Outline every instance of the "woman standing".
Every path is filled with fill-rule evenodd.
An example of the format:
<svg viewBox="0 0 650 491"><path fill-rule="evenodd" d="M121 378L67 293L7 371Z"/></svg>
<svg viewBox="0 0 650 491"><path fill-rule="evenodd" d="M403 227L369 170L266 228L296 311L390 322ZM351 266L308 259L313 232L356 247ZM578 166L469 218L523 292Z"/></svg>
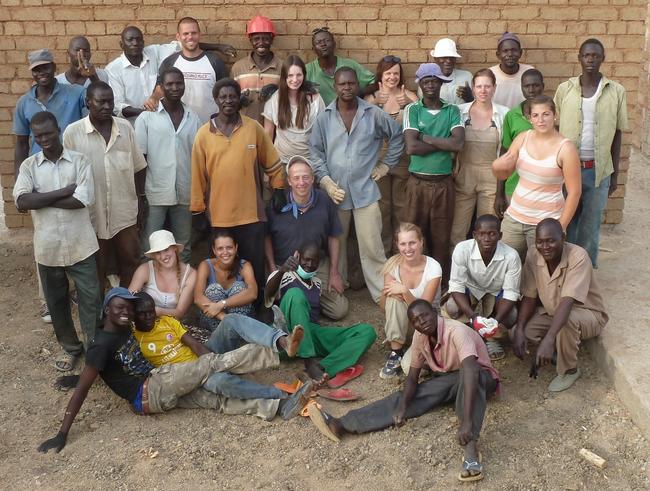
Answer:
<svg viewBox="0 0 650 491"><path fill-rule="evenodd" d="M565 231L577 208L581 193L581 170L579 156L575 145L560 134L555 127L555 105L552 99L542 95L531 100L529 104L529 118L534 128L518 135L506 153L494 161L492 166L495 177L500 180L507 179L516 169L520 178L504 217L502 224L503 242L517 250L524 262L528 247L534 247L536 225L545 218L554 218L559 220ZM563 192L563 185L566 190L566 198Z"/></svg>
<svg viewBox="0 0 650 491"><path fill-rule="evenodd" d="M159 230L152 233L149 238L150 249L144 254L152 260L138 266L129 286L131 292L145 291L153 298L155 304L156 316L168 315L180 320L187 312L192 303L194 286L196 281L196 271L190 266L181 261L180 254L184 246L176 242L172 233L166 230Z"/></svg>
<svg viewBox="0 0 650 491"><path fill-rule="evenodd" d="M390 343L391 351L384 366L380 371L380 378L387 379L394 377L400 367L408 332L409 322L407 316L407 307L415 300L420 298L426 300L435 306L439 306L440 298L440 286L442 271L440 264L433 258L423 255L423 237L419 227L410 223L400 223L395 235L396 246L399 252L388 260L383 268L384 278L384 285L380 300L380 306L385 312L386 321L385 326L386 342Z"/></svg>
<svg viewBox="0 0 650 491"><path fill-rule="evenodd" d="M477 216L495 213L495 201L497 189L497 181L492 172L491 164L500 154L503 120L509 108L493 103L492 99L496 89L496 77L490 69L481 69L474 74L472 81L473 102L460 105L461 121L465 128L465 144L458 156L457 173L454 180L456 197L451 238L452 247L466 239L475 209Z"/></svg>
<svg viewBox="0 0 650 491"><path fill-rule="evenodd" d="M403 110L405 106L417 100L417 95L404 87L404 77L400 58L395 56L387 55L379 62L376 70L377 90L367 96L364 100L381 108L400 124L402 124ZM406 182L408 178L408 157L405 153L396 167L390 170L389 174L383 177L377 181L381 195L379 204L382 216L382 238L386 253L390 255L393 244L392 239L401 219L401 211L404 205Z"/></svg>
<svg viewBox="0 0 650 491"><path fill-rule="evenodd" d="M313 124L319 113L323 111L325 106L321 97L306 79L306 67L301 58L295 55L290 55L282 65L278 89L265 104L263 114L265 131L274 140L274 144L283 162L287 163L292 156L299 155L309 160L309 138Z"/></svg>
<svg viewBox="0 0 650 491"><path fill-rule="evenodd" d="M226 228L215 232L212 243L212 249L215 257L207 259L198 266L197 279L194 290L194 302L200 310L199 326L213 331L227 313L236 313L252 316L258 289L252 267L250 263L239 258L237 253L238 245L233 235Z"/></svg>

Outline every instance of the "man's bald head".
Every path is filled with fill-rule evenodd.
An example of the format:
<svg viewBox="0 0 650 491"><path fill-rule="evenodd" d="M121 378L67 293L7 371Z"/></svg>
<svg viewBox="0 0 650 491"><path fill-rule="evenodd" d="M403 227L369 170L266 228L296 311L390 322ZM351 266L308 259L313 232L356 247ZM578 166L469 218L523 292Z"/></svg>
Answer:
<svg viewBox="0 0 650 491"><path fill-rule="evenodd" d="M540 234L542 231L548 234L553 234L553 236L562 240L564 233L561 223L557 219L551 218L546 218L539 222L536 228L536 236Z"/></svg>
<svg viewBox="0 0 650 491"><path fill-rule="evenodd" d="M121 37L123 41L129 34L133 34L138 35L143 38L143 34L141 30L136 26L126 26L121 33Z"/></svg>

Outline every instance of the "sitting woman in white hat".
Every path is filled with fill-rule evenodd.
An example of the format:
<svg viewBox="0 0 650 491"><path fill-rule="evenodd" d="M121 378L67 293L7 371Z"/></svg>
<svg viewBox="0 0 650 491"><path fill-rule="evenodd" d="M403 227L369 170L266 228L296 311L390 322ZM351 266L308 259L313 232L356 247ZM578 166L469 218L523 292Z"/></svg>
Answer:
<svg viewBox="0 0 650 491"><path fill-rule="evenodd" d="M166 230L159 230L152 233L149 238L150 249L144 254L152 260L140 265L137 269L129 286L131 292L145 291L154 299L157 316L166 315L181 319L187 312L193 301L193 292L196 279L196 271L189 265L181 262L180 254L184 246L176 242L172 233Z"/></svg>

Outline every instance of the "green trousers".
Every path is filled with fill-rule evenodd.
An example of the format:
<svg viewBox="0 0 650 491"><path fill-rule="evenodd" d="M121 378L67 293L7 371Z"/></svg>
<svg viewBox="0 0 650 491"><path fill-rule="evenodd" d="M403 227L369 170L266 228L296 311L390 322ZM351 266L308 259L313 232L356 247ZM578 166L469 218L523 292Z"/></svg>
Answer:
<svg viewBox="0 0 650 491"><path fill-rule="evenodd" d="M347 327L323 327L310 321L310 305L303 291L298 288L291 288L283 295L280 305L290 331L298 324L304 327L304 338L296 355L301 358L309 358L322 357L320 364L323 369L330 377L334 377L339 372L355 364L358 360L369 348L377 337L375 330L371 325L362 323Z"/></svg>

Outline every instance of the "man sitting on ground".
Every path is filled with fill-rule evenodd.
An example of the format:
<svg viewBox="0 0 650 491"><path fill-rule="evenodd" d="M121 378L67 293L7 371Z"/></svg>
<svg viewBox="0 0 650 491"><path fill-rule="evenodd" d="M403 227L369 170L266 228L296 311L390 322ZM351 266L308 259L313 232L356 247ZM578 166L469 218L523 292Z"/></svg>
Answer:
<svg viewBox="0 0 650 491"><path fill-rule="evenodd" d="M402 426L408 419L420 416L445 403L454 403L459 421L458 440L464 451L462 470L459 475L460 481L475 481L483 478L483 471L477 447L479 436L485 413L487 396L496 391L499 382L498 373L491 365L486 347L478 333L458 321L441 318L437 309L424 299L417 299L409 305L407 313L410 322L416 330L413 339L410 367L403 392L398 392L361 408L349 412L340 418L335 418L314 405L309 406L309 416L320 432L337 443L345 433L363 433L384 429L393 425ZM425 366L439 374L419 384L420 370Z"/></svg>
<svg viewBox="0 0 650 491"><path fill-rule="evenodd" d="M126 288L118 287L110 290L105 297L103 308L104 322L103 327L97 330L95 337L86 354L86 363L74 392L68 404L60 430L56 436L43 442L38 448L41 453L53 449L58 452L65 446L69 430L98 374L115 394L129 402L136 413L144 415L165 412L176 407L214 409L227 414L252 414L269 421L278 413L286 420L299 413L314 385L310 380L289 399L256 399L242 400L232 399L209 392L201 387L212 373L219 371L242 373L268 367L269 357L252 357L249 352L258 348L249 344L226 354L208 353L193 362L168 364L155 369L144 358L132 334L131 327L134 315L133 301L137 299Z"/></svg>
<svg viewBox="0 0 650 491"><path fill-rule="evenodd" d="M269 277L265 295L266 305L270 306L274 298L279 295L280 299L280 308L285 317L288 329L292 331L299 326L304 327L304 337L296 356L305 359L305 368L311 378L320 382L330 379L330 386L337 387L361 374L362 368L346 371L333 383L331 379L341 372L355 365L358 360L369 348L376 339L375 329L369 324L357 324L348 328L334 327L321 327L318 323L320 308L321 282L315 275L320 259L320 247L314 243L307 243L286 260L284 264Z"/></svg>
<svg viewBox="0 0 650 491"><path fill-rule="evenodd" d="M475 320L476 316L491 318L497 321L502 331L513 327L517 318L516 304L519 299L519 287L521 272L521 263L518 253L512 248L501 242L500 222L494 215L482 215L476 221L472 239L461 242L453 250L449 288L450 296L445 305L446 311L452 319L458 319L464 322ZM488 339L486 343L492 361L505 357L503 349L497 339Z"/></svg>
<svg viewBox="0 0 650 491"><path fill-rule="evenodd" d="M587 251L581 247L565 242L566 237L559 220L548 218L541 221L536 227L535 248L528 251L524 267L521 292L523 296L514 333L514 353L522 360L526 349L527 340L538 344L535 359L535 367L551 364L555 351L557 355L557 375L549 385L549 391L558 392L568 389L580 376L577 357L581 340L598 336L608 321L602 296L594 275L592 264Z"/></svg>

